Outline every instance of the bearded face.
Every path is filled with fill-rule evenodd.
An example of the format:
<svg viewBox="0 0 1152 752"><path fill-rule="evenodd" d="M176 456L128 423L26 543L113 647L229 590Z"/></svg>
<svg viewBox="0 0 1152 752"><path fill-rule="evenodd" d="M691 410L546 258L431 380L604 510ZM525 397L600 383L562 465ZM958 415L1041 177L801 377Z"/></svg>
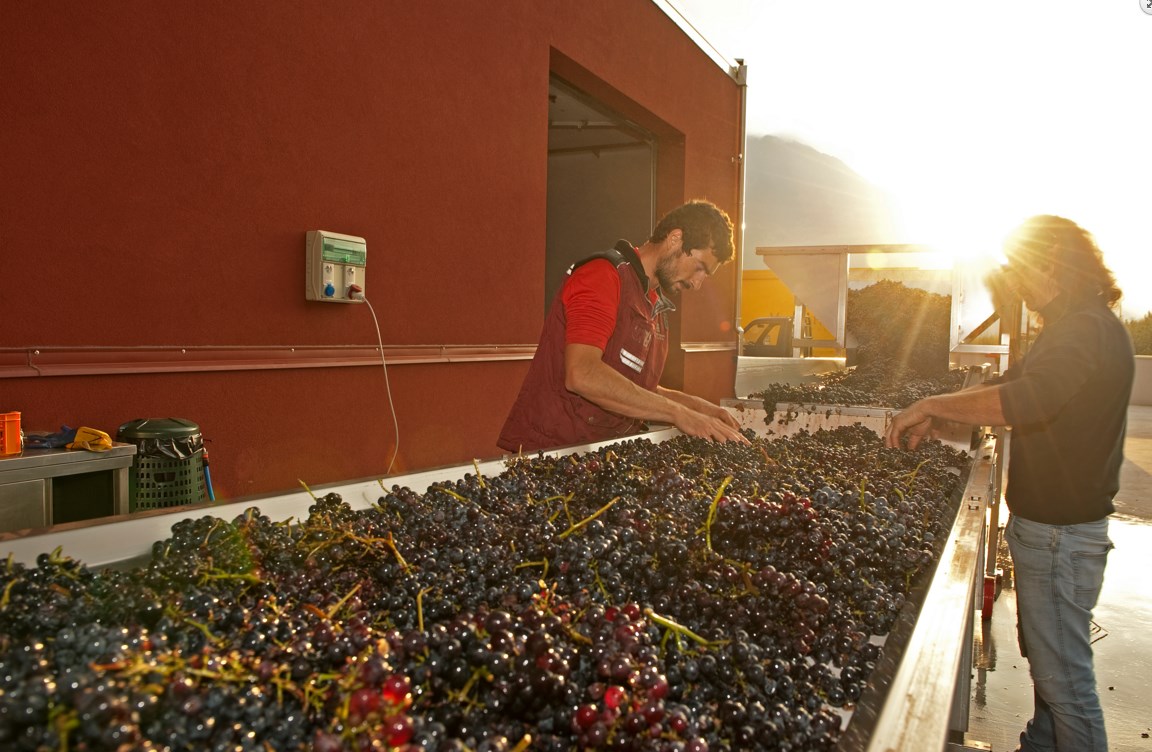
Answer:
<svg viewBox="0 0 1152 752"><path fill-rule="evenodd" d="M658 285L665 294L673 295L687 289L699 289L705 279L713 274L720 265L712 249L694 249L687 253L682 252L680 244L674 244L659 260L655 274Z"/></svg>

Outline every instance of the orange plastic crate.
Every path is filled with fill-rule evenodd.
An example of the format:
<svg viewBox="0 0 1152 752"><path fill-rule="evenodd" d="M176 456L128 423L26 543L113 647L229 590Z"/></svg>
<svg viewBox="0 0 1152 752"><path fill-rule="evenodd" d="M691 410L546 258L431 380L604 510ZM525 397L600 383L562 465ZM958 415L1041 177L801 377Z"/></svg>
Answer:
<svg viewBox="0 0 1152 752"><path fill-rule="evenodd" d="M21 452L20 421L21 412L0 413L0 454L12 454Z"/></svg>

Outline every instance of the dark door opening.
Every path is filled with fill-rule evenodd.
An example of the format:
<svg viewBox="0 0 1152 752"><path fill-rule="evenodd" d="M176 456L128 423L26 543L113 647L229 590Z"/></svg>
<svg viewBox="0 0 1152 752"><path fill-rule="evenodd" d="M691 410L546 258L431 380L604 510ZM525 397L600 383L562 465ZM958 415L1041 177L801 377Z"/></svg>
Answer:
<svg viewBox="0 0 1152 752"><path fill-rule="evenodd" d="M596 252L612 247L618 239L625 238L637 246L646 240L654 224L656 141L654 136L556 77L551 77L549 89L549 117L545 303L545 311L564 280L566 270L571 264Z"/></svg>

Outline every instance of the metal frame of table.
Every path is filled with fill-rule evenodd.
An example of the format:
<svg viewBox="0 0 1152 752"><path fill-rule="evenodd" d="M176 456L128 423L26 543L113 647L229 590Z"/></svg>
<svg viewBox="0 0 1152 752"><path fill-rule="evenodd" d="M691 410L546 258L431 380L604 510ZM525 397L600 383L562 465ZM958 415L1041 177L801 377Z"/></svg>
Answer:
<svg viewBox="0 0 1152 752"><path fill-rule="evenodd" d="M84 450L52 449L28 449L20 453L0 456L0 492L5 486L32 481L43 481L44 526L53 525L53 500L51 479L63 476L108 471L112 473L113 508L115 514L120 515L129 513L129 469L132 465L136 451L136 445L114 442L112 448L98 452Z"/></svg>

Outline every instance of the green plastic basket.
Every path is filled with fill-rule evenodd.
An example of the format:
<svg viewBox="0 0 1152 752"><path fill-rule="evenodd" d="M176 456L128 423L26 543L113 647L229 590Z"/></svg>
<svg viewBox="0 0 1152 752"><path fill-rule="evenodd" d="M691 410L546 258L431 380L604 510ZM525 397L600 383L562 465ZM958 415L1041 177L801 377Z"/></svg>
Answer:
<svg viewBox="0 0 1152 752"><path fill-rule="evenodd" d="M181 419L138 419L120 426L117 436L118 441L137 445L137 453L129 474L130 511L158 509L201 503L206 499L203 462L203 441L197 424Z"/></svg>

